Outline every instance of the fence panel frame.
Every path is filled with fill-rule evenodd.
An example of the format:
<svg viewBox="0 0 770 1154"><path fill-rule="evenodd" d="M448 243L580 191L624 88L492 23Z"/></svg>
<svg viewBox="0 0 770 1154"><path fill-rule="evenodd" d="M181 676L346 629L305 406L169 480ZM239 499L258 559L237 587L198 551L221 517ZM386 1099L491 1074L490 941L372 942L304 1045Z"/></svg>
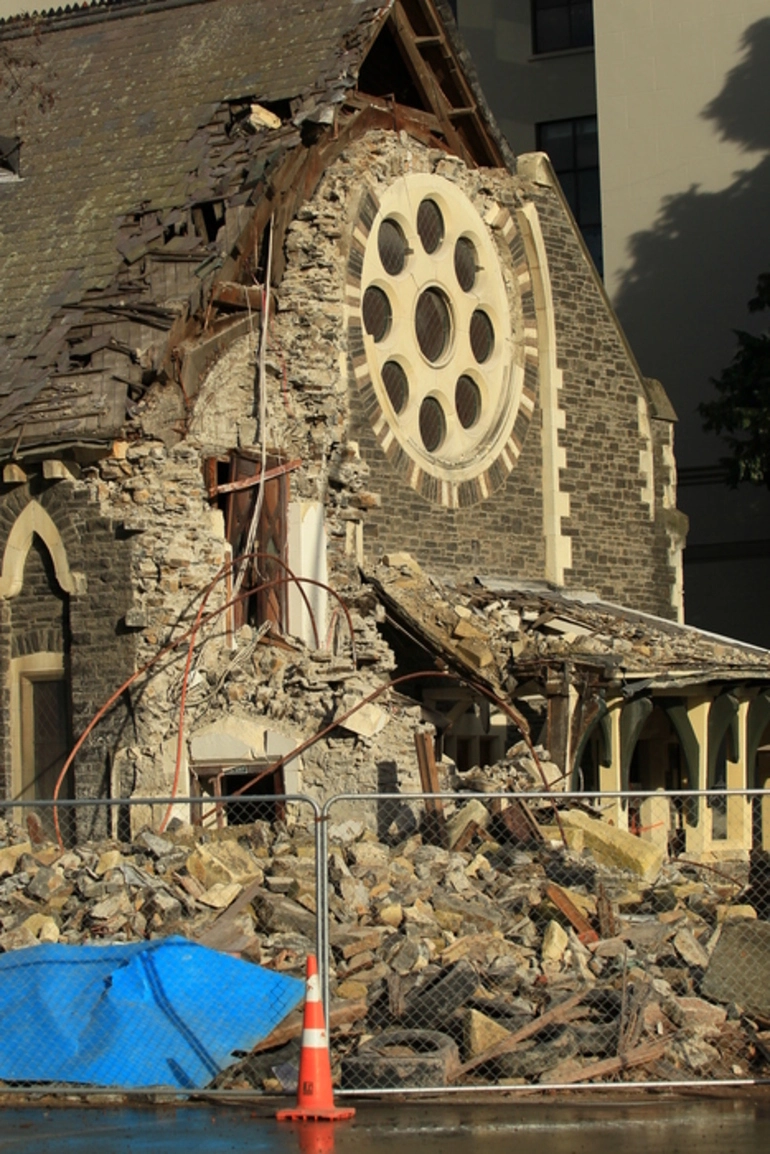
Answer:
<svg viewBox="0 0 770 1154"><path fill-rule="evenodd" d="M711 789L599 790L583 791L534 789L530 791L444 791L440 792L340 793L328 798L322 806L321 819L323 851L318 860L327 864L323 886L327 928L323 958L319 962L324 1003L327 1014L330 1003L330 986L333 963L328 926L330 922L328 873L329 831L334 807L341 803L392 803L446 802L462 804L474 799L493 800L522 800L553 805L563 802L577 802L581 804L615 802L620 804L649 799L694 800L708 804L711 799L725 800L735 798L750 802L756 798L769 798L768 789L712 788ZM404 1095L450 1095L466 1093L486 1093L527 1094L559 1091L650 1090L716 1087L735 1088L770 1084L770 1078L742 1077L731 1079L705 1078L619 1081L548 1082L518 1086L494 1084L443 1085L434 1087L342 1088L337 1091L342 1097L360 1097ZM699 863L687 863L697 868Z"/></svg>
<svg viewBox="0 0 770 1154"><path fill-rule="evenodd" d="M229 797L175 796L123 798L44 799L0 799L0 819L6 818L18 824L19 813L55 810L74 813L101 808L146 807L189 806L190 810L210 802L210 807L236 808L242 804L268 806L277 802L308 807L307 826L311 824L314 850L315 928L315 948L320 956L327 933L323 887L326 871L321 865L322 839L321 805L316 799L304 794L258 795L243 794ZM248 1100L265 1096L262 1089L234 1089L220 1088L186 1089L172 1084L137 1088L119 1085L103 1086L68 1083L39 1083L14 1085L0 1084L0 1098L37 1100L41 1098L70 1099L136 1098L157 1102L182 1102L203 1098ZM109 830L102 837L83 840L80 844L88 844L89 840L115 840L115 835Z"/></svg>

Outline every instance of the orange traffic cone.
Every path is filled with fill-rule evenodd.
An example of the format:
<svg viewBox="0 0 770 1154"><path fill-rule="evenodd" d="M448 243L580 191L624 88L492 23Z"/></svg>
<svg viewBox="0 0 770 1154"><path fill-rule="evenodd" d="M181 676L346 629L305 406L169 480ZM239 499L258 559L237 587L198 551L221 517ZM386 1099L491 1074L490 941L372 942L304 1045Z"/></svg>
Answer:
<svg viewBox="0 0 770 1154"><path fill-rule="evenodd" d="M338 1108L334 1107L328 1040L321 997L316 956L309 955L307 959L307 978L298 1086L298 1099L296 1108L280 1110L276 1115L277 1120L306 1120L331 1121L348 1119L354 1116L356 1110L350 1107Z"/></svg>

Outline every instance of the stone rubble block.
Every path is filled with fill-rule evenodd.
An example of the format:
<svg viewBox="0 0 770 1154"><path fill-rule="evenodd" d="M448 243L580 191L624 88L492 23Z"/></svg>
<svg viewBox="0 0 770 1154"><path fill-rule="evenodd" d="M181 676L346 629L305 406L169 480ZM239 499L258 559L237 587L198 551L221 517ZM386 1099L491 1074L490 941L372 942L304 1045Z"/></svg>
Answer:
<svg viewBox="0 0 770 1154"><path fill-rule="evenodd" d="M770 921L747 921L724 925L708 965L701 990L702 995L709 1000L724 1004L735 1004L750 1012L770 1019Z"/></svg>
<svg viewBox="0 0 770 1154"><path fill-rule="evenodd" d="M548 924L543 935L541 954L543 961L558 962L563 958L565 952L569 945L569 936L562 926L556 920L551 920Z"/></svg>
<svg viewBox="0 0 770 1154"><path fill-rule="evenodd" d="M22 927L32 933L39 942L44 943L55 943L59 941L60 935L59 928L54 918L40 913L32 914L22 923Z"/></svg>
<svg viewBox="0 0 770 1154"><path fill-rule="evenodd" d="M6 846L0 850L0 878L14 873L18 860L23 854L30 853L32 849L31 842L27 840L19 843Z"/></svg>
<svg viewBox="0 0 770 1154"><path fill-rule="evenodd" d="M471 1008L465 1011L463 1025L465 1049L469 1058L474 1058L510 1036L510 1031L496 1020L475 1009Z"/></svg>
<svg viewBox="0 0 770 1154"><path fill-rule="evenodd" d="M237 882L226 884L217 881L212 887L199 896L197 900L204 905L216 909L222 910L229 907L242 891L243 887Z"/></svg>
<svg viewBox="0 0 770 1154"><path fill-rule="evenodd" d="M688 965L705 969L709 963L709 956L707 952L689 929L683 928L676 933L673 939L674 947L679 955Z"/></svg>
<svg viewBox="0 0 770 1154"><path fill-rule="evenodd" d="M654 881L660 873L664 858L663 850L652 843L643 840L624 830L620 830L597 818L593 818L579 810L569 810L561 814L563 823L568 827L582 829L585 845L602 864L632 872L645 881Z"/></svg>
<svg viewBox="0 0 770 1154"><path fill-rule="evenodd" d="M240 846L238 842L221 842L213 846L199 845L189 856L186 861L187 872L208 889L216 883L229 884L235 883L244 884L257 880L261 882L265 875L259 863L249 851Z"/></svg>
<svg viewBox="0 0 770 1154"><path fill-rule="evenodd" d="M489 811L482 801L473 799L464 805L446 822L446 837L448 846L452 848L456 845L470 824L474 822L482 828L486 828L490 820L490 815Z"/></svg>

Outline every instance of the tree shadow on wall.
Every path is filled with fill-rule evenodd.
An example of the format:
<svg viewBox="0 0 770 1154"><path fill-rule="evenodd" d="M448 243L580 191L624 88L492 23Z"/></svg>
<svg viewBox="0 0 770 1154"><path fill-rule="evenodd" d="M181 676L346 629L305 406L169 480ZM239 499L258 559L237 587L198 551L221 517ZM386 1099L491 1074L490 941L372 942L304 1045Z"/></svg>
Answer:
<svg viewBox="0 0 770 1154"><path fill-rule="evenodd" d="M629 244L630 265L623 274L615 298L616 309L644 373L662 379L681 420L677 433L678 454L688 464L695 464L699 456L718 457L719 443L702 433L696 406L712 392L708 381L731 360L735 346L734 327L750 328L745 302L753 294L757 274L770 268L768 221L770 201L770 17L748 26L741 39L742 59L727 75L721 92L700 112L703 118L714 123L719 139L735 143L750 156L752 167L735 173L733 183L718 192L703 192L698 185L664 199L653 227L632 235Z"/></svg>

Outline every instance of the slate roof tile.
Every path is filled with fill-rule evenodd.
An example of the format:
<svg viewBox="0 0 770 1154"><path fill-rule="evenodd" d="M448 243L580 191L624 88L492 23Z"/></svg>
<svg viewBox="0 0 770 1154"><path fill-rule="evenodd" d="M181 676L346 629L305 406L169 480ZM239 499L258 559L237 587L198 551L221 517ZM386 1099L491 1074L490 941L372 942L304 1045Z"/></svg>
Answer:
<svg viewBox="0 0 770 1154"><path fill-rule="evenodd" d="M8 386L8 375L23 369L20 357L29 356L64 302L60 288L67 275L77 271L81 291L108 286L124 263L117 247L118 222L144 205L170 208L183 202L197 189L202 196L224 160L219 152L204 162L210 136L198 133L224 101L247 97L270 103L300 97L350 62L338 63L343 37L377 11L375 0L193 0L188 5L117 3L41 19L36 38L25 37L38 62L37 79L54 94L53 107L43 112L0 89L0 131L22 122L21 181L0 183L0 393ZM0 42L26 36L23 21L0 23ZM23 376L40 376L27 366Z"/></svg>

